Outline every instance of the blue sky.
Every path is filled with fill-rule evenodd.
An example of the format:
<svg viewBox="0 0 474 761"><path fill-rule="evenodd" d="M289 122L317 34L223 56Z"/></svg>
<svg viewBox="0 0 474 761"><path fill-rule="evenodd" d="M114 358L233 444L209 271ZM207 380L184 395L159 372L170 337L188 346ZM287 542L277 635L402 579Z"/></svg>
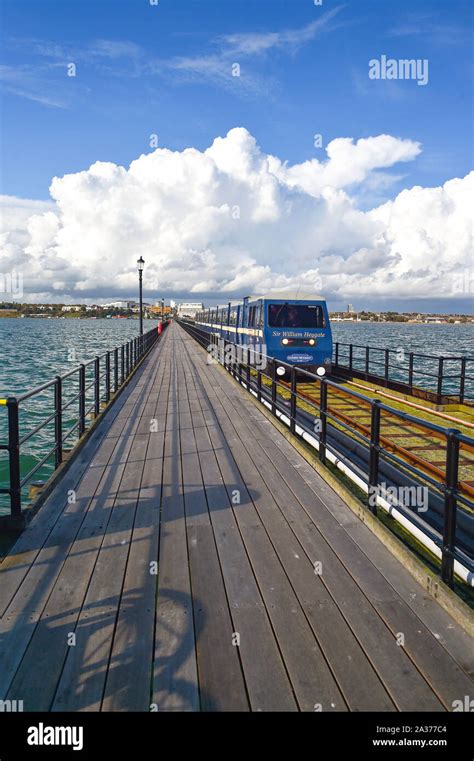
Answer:
<svg viewBox="0 0 474 761"><path fill-rule="evenodd" d="M469 42L472 0L397 0L348 0L344 3L324 0L321 7L308 0L162 0L154 7L146 0L3 0L3 52L1 72L3 116L1 193L46 200L51 177L88 168L96 159L125 165L149 149L149 135L157 132L160 146L178 150L191 146L203 149L234 126L245 126L264 150L292 163L326 155L313 145L313 134L321 133L325 144L337 136L365 137L385 133L422 142L424 151L416 160L402 166L402 178L387 190L392 198L402 187L439 185L450 178L464 176L472 165L472 124L469 117L472 86L472 49ZM367 79L368 60L383 54L396 58L429 58L429 86L419 86L415 81L374 82ZM237 61L241 68L240 82L229 81L229 66ZM76 77L67 77L66 64L76 63Z"/></svg>
<svg viewBox="0 0 474 761"><path fill-rule="evenodd" d="M472 110L473 0L63 0L0 0L2 16L0 202L0 274L21 266L28 300L87 301L132 296L136 286L135 261L142 254L146 261L146 297L225 299L270 289L308 287L323 291L334 309L350 301L360 307L472 311L474 288L470 214L473 180ZM428 80L424 86L412 78L372 79L369 74L371 59L428 61Z"/></svg>

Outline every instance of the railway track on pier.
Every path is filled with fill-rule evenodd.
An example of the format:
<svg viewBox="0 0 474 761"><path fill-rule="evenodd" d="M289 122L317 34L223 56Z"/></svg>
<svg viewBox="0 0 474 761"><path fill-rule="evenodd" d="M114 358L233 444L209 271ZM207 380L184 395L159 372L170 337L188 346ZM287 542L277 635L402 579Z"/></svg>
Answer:
<svg viewBox="0 0 474 761"><path fill-rule="evenodd" d="M446 425L446 420L437 411L426 408L418 423L402 420L395 414L383 410L381 417L380 441L385 450L394 454L407 464L415 467L428 476L443 481L445 477L446 453L446 437L423 426L423 419L441 425ZM346 434L351 435L348 426L370 440L371 405L370 400L377 397L376 393L367 397L366 403L360 398L361 393L358 387L358 397L349 394L342 384L340 388L328 388L328 410L332 424L338 427L338 421ZM459 491L470 501L474 501L474 446L461 442L459 454L459 469L460 479L458 485ZM317 411L312 405L320 403L320 388L313 383L298 383L298 395L309 402L313 411ZM449 427L455 427L470 437L473 432L472 425L459 419L456 423L452 422ZM407 404L390 400L387 404L402 411L407 411ZM291 385L283 383L288 389L288 395Z"/></svg>

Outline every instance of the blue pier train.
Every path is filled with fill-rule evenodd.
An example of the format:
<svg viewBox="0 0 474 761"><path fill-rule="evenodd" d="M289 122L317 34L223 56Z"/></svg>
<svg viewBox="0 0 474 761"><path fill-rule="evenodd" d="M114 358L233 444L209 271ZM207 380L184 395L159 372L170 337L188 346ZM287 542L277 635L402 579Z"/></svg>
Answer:
<svg viewBox="0 0 474 761"><path fill-rule="evenodd" d="M324 298L307 294L289 293L273 293L257 297L245 297L241 302L230 302L224 306L210 307L197 313L195 317L195 324L202 329L242 345L256 345L260 351L275 359L277 366L276 371L279 376L285 376L285 368L278 364L278 360L306 369L322 377L331 371L332 337L327 306Z"/></svg>

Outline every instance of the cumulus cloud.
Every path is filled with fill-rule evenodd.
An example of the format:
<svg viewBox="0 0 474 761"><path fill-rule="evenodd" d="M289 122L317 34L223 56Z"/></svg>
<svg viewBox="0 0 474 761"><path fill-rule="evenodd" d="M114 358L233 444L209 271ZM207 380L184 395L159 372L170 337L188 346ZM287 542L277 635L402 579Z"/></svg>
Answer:
<svg viewBox="0 0 474 761"><path fill-rule="evenodd" d="M82 301L136 293L136 261L141 254L146 261L145 290L157 296L191 294L222 299L276 289L322 290L329 298L346 299L357 297L444 297L460 295L459 279L472 265L470 202L473 192L474 172L464 178L451 180L437 188L416 187L402 191L394 200L365 211L357 207L357 196L382 170L416 158L421 149L418 143L384 134L360 140L339 137L328 144L326 161L311 160L292 166L262 151L247 129L235 128L201 152L191 147L179 153L160 148L133 161L129 168L99 161L84 171L52 179L50 203L0 198L2 212L0 270L22 269L26 299L34 301L48 293L53 300Z"/></svg>

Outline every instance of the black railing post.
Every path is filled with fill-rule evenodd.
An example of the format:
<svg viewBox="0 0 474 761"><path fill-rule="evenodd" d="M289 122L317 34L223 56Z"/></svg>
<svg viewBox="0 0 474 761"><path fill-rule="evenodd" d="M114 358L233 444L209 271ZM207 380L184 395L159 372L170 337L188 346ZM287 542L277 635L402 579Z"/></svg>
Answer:
<svg viewBox="0 0 474 761"><path fill-rule="evenodd" d="M94 412L96 418L100 413L100 359L97 355L94 360Z"/></svg>
<svg viewBox="0 0 474 761"><path fill-rule="evenodd" d="M370 356L370 347L366 345L365 350L365 372L367 376L369 374Z"/></svg>
<svg viewBox="0 0 474 761"><path fill-rule="evenodd" d="M389 350L387 347L384 351L384 377L385 381L389 381Z"/></svg>
<svg viewBox="0 0 474 761"><path fill-rule="evenodd" d="M412 393L413 389L414 366L414 354L411 352L409 355L409 365L408 384L410 389L410 393Z"/></svg>
<svg viewBox="0 0 474 761"><path fill-rule="evenodd" d="M457 509L457 497L456 493L458 482L459 460L459 439L457 438L459 431L455 429L449 429L447 435L446 466L446 478L444 504L444 517L441 573L442 579L451 589L454 585L454 557L456 537Z"/></svg>
<svg viewBox="0 0 474 761"><path fill-rule="evenodd" d="M55 406L55 468L58 468L62 461L62 378L58 375L55 380L54 392Z"/></svg>
<svg viewBox="0 0 474 761"><path fill-rule="evenodd" d="M297 392L297 372L295 366L291 366L291 386L290 409L290 429L291 433L295 434L296 430L296 422L297 400L296 394Z"/></svg>
<svg viewBox="0 0 474 761"><path fill-rule="evenodd" d="M262 371L259 369L257 369L257 397L259 402L262 402Z"/></svg>
<svg viewBox="0 0 474 761"><path fill-rule="evenodd" d="M114 351L114 393L117 393L118 385L118 346Z"/></svg>
<svg viewBox="0 0 474 761"><path fill-rule="evenodd" d="M8 438L9 460L10 492L10 505L11 517L17 520L21 520L22 512L21 508L20 463L19 424L19 408L17 399L10 396L7 400L8 420L9 434Z"/></svg>
<svg viewBox="0 0 474 761"><path fill-rule="evenodd" d="M376 499L378 491L379 460L380 444L380 430L381 410L379 401L377 400L371 402L371 432L369 466L369 478L368 499L370 509L376 516L377 512L377 506Z"/></svg>
<svg viewBox="0 0 474 761"><path fill-rule="evenodd" d="M128 377L130 370L130 342L127 342L125 346L126 363L125 370L126 377Z"/></svg>
<svg viewBox="0 0 474 761"><path fill-rule="evenodd" d="M271 406L272 414L276 416L276 398L277 394L276 377L276 365L275 361L272 362L271 383Z"/></svg>
<svg viewBox="0 0 474 761"><path fill-rule="evenodd" d="M82 363L79 367L79 436L83 435L85 431L85 392L86 378L85 365Z"/></svg>
<svg viewBox="0 0 474 761"><path fill-rule="evenodd" d="M236 362L235 364L236 372L238 375L238 381L241 386L242 384L242 367L241 362L242 352L241 354L242 345L238 345L238 349L236 352Z"/></svg>
<svg viewBox="0 0 474 761"><path fill-rule="evenodd" d="M319 425L320 427L318 439L319 439L319 459L324 465L326 462L326 452L327 430L327 405L328 387L326 379L322 379L320 383L320 405L319 409L320 419Z"/></svg>
<svg viewBox="0 0 474 761"><path fill-rule="evenodd" d="M464 402L465 388L466 363L466 357L461 357L461 371L459 391L459 402L462 403Z"/></svg>
<svg viewBox="0 0 474 761"><path fill-rule="evenodd" d="M438 403L441 403L442 391L443 384L444 362L444 357L439 357L438 364L438 374L437 387Z"/></svg>
<svg viewBox="0 0 474 761"><path fill-rule="evenodd" d="M110 358L110 351L107 351L105 358L105 400L107 404L110 400L111 392L111 382L110 371L111 367Z"/></svg>
<svg viewBox="0 0 474 761"><path fill-rule="evenodd" d="M232 368L233 377L238 380L239 383L241 383L239 358L240 344L237 348L233 357Z"/></svg>
<svg viewBox="0 0 474 761"><path fill-rule="evenodd" d="M339 363L339 342L336 342L335 347L335 365L337 366Z"/></svg>
<svg viewBox="0 0 474 761"><path fill-rule="evenodd" d="M352 371L353 359L353 346L351 343L349 346L349 367Z"/></svg>

